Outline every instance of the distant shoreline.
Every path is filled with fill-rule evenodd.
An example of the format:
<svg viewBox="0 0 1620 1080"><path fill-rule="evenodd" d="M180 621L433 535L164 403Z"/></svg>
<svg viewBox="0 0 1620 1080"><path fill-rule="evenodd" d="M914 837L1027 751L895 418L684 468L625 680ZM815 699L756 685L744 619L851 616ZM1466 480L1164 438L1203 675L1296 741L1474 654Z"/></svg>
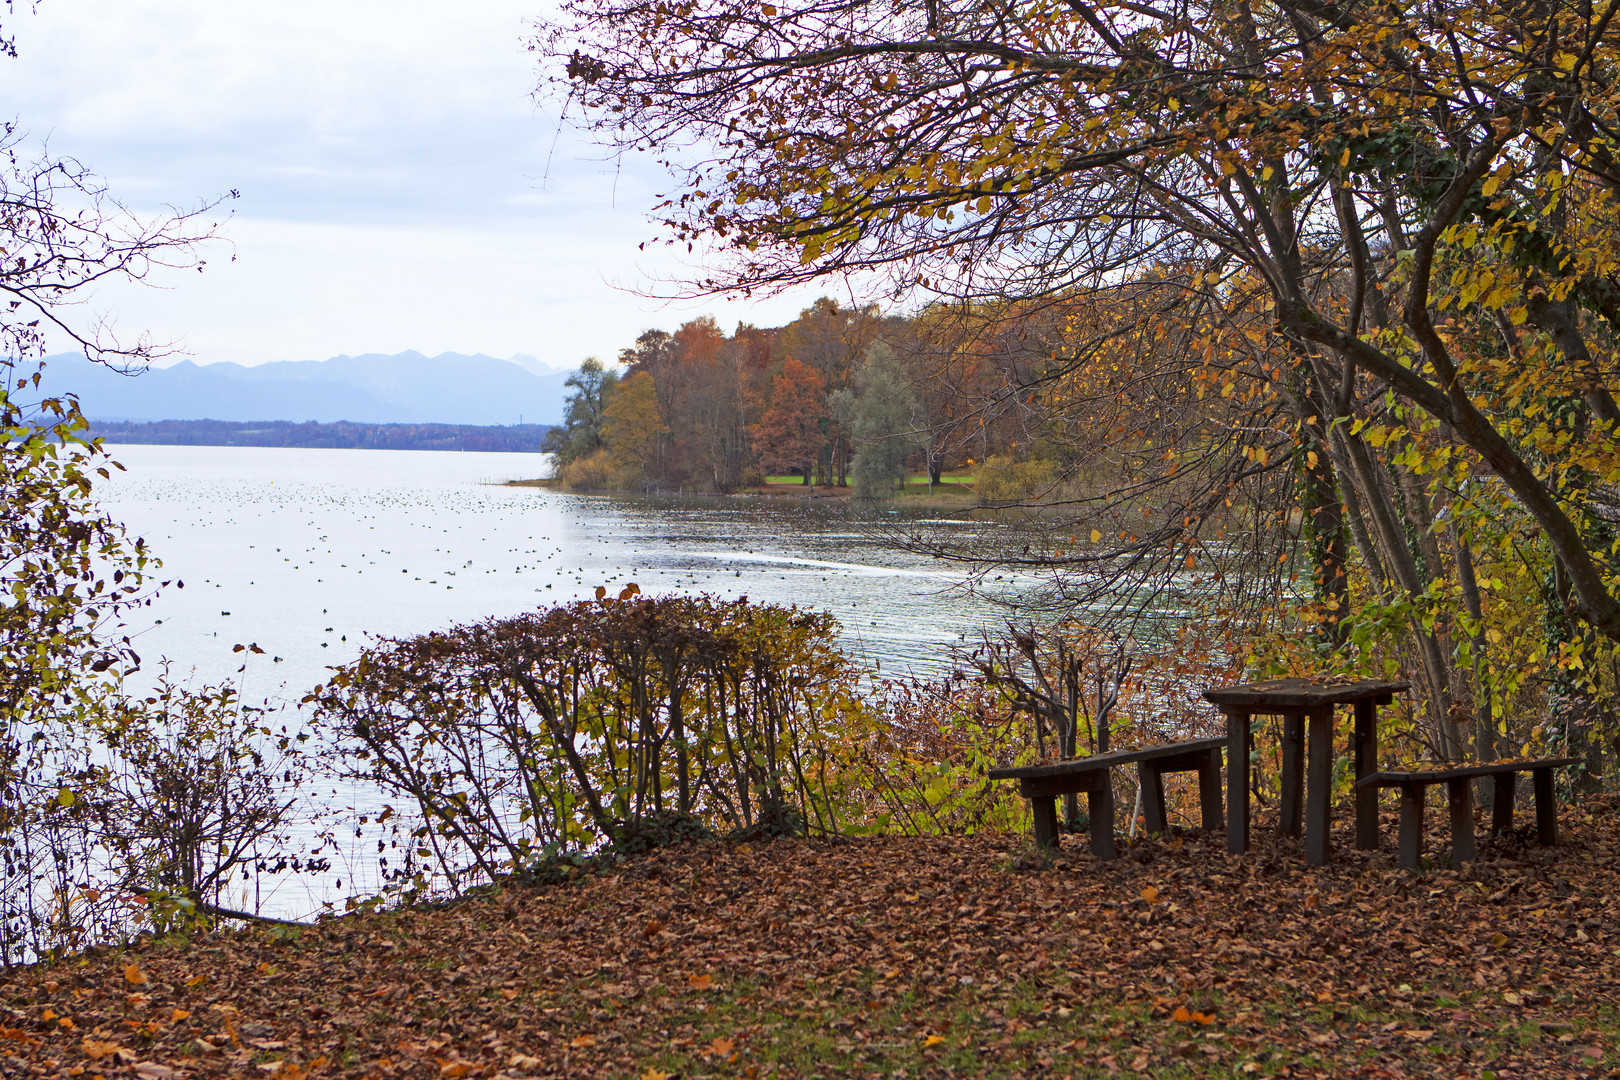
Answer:
<svg viewBox="0 0 1620 1080"><path fill-rule="evenodd" d="M91 420L89 434L111 444L273 447L289 448L419 450L524 453L540 453L550 425L485 426L446 424L260 421L175 420L147 422Z"/></svg>

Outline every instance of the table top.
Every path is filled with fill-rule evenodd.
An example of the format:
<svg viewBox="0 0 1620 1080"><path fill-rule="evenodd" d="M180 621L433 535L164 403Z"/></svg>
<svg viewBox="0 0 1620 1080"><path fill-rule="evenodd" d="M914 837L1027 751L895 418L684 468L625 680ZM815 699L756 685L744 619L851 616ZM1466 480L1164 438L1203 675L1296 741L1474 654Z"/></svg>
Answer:
<svg viewBox="0 0 1620 1080"><path fill-rule="evenodd" d="M1398 680L1333 680L1290 677L1254 683L1212 688L1203 691L1203 698L1227 711L1257 711L1305 709L1376 699L1388 700L1394 693L1409 690L1410 682Z"/></svg>

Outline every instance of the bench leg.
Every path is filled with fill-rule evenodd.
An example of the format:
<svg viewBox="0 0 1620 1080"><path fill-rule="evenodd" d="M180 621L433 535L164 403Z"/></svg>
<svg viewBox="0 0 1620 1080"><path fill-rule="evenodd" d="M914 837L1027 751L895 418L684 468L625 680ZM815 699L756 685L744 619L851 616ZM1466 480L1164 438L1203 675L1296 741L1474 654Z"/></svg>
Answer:
<svg viewBox="0 0 1620 1080"><path fill-rule="evenodd" d="M1249 770L1249 713L1228 713L1226 717L1227 729L1227 802L1226 813L1227 851L1231 854L1240 854L1247 851L1249 846L1249 807L1248 792Z"/></svg>
<svg viewBox="0 0 1620 1080"><path fill-rule="evenodd" d="M1377 771L1378 751L1376 729L1377 703L1371 700L1355 702L1354 753L1355 778L1359 780ZM1356 789L1355 798L1356 826L1356 845L1359 850L1376 851L1379 845L1378 804L1379 792L1375 786Z"/></svg>
<svg viewBox="0 0 1620 1080"><path fill-rule="evenodd" d="M1308 772L1306 796L1305 851L1307 863L1314 866L1325 865L1329 856L1329 825L1333 756L1333 711L1332 706L1312 712L1308 718L1307 768Z"/></svg>
<svg viewBox="0 0 1620 1080"><path fill-rule="evenodd" d="M1217 747L1205 753L1198 770L1202 824L1204 831L1215 832L1221 827L1222 817L1221 772L1221 752Z"/></svg>
<svg viewBox="0 0 1620 1080"><path fill-rule="evenodd" d="M1557 814L1554 794L1552 770L1550 767L1532 769L1532 775L1539 842L1544 845L1554 845L1557 840Z"/></svg>
<svg viewBox="0 0 1620 1080"><path fill-rule="evenodd" d="M1420 783L1400 784L1400 809L1398 843L1398 867L1407 870L1417 870L1422 852L1425 785Z"/></svg>
<svg viewBox="0 0 1620 1080"><path fill-rule="evenodd" d="M1149 834L1168 834L1166 809L1161 770L1152 761L1141 761L1138 766L1139 779L1142 795L1141 799L1145 818L1145 831Z"/></svg>
<svg viewBox="0 0 1620 1080"><path fill-rule="evenodd" d="M1279 835L1298 838L1301 834L1303 804L1302 799L1304 756L1304 717L1298 713L1284 716L1281 746L1280 805L1277 829Z"/></svg>
<svg viewBox="0 0 1620 1080"><path fill-rule="evenodd" d="M1055 797L1036 797L1031 800L1034 820L1034 832L1037 845L1044 848L1057 848L1059 844Z"/></svg>
<svg viewBox="0 0 1620 1080"><path fill-rule="evenodd" d="M1497 773L1493 778L1494 785L1492 815L1492 834L1504 834L1511 831L1517 781L1517 773Z"/></svg>
<svg viewBox="0 0 1620 1080"><path fill-rule="evenodd" d="M1098 859L1105 861L1112 860L1115 856L1114 830L1115 822L1114 796L1110 776L1105 772L1102 785L1098 789L1088 793L1088 806L1091 849Z"/></svg>
<svg viewBox="0 0 1620 1080"><path fill-rule="evenodd" d="M1471 781L1468 777L1447 780L1449 812L1452 837L1452 859L1454 867L1475 860L1474 824L1472 812Z"/></svg>

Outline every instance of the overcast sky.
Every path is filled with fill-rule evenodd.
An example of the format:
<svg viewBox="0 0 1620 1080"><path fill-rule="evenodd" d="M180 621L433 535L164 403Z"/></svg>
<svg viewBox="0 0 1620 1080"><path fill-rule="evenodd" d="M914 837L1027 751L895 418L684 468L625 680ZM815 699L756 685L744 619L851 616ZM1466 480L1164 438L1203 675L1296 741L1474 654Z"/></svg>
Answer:
<svg viewBox="0 0 1620 1080"><path fill-rule="evenodd" d="M138 210L240 192L204 273L172 276L163 290L119 290L98 300L124 330L180 340L196 362L310 359L366 352L530 353L558 367L572 367L587 354L609 358L647 327L671 328L701 312L714 313L728 330L741 318L763 326L787 322L821 290L759 302L711 302L670 307L631 294L672 268L636 249L652 232L644 216L663 180L646 162L617 167L540 111L529 96L541 73L524 46L526 21L545 10L539 0L275 0L43 0L32 15L20 4L5 28L16 35L20 59L0 62L0 93L23 130L55 154L76 157L105 178L117 198Z"/></svg>

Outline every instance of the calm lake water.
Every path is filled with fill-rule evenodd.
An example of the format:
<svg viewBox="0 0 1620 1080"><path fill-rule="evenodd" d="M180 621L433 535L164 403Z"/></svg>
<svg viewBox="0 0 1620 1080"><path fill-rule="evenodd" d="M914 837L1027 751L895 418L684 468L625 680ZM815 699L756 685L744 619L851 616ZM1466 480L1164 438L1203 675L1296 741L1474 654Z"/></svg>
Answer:
<svg viewBox="0 0 1620 1080"><path fill-rule="evenodd" d="M958 590L959 573L926 558L896 551L828 500L662 499L577 495L499 485L545 471L545 458L522 454L124 445L112 448L127 470L99 489L103 505L135 534L145 537L164 564L161 576L185 582L167 589L131 628L147 666L167 657L176 675L237 682L245 696L295 701L325 677L329 666L352 660L370 635L403 636L489 616L509 615L637 582L647 594L704 592L828 611L843 623L845 648L891 673L925 672L945 664L950 648L1000 620L998 605ZM919 531L964 537L996 526L923 516L914 523ZM258 644L264 654L232 653L237 644Z"/></svg>

